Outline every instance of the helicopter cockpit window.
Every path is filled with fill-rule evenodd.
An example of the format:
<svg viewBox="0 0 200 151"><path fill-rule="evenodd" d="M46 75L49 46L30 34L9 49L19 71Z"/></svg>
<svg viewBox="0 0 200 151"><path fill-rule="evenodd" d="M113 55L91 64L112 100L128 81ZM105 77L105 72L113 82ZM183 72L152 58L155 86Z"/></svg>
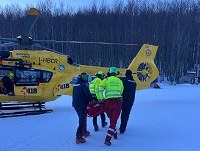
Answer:
<svg viewBox="0 0 200 151"><path fill-rule="evenodd" d="M43 83L48 82L49 82L53 74L52 72L47 71L43 71L43 75L42 82L45 82Z"/></svg>
<svg viewBox="0 0 200 151"><path fill-rule="evenodd" d="M75 85L73 84L77 84L80 77L79 75L75 75L71 81L70 80L70 84Z"/></svg>
<svg viewBox="0 0 200 151"><path fill-rule="evenodd" d="M17 69L16 72L16 85L39 85L39 83L44 83L49 82L53 74L54 73L46 71L38 70L25 70Z"/></svg>
<svg viewBox="0 0 200 151"><path fill-rule="evenodd" d="M16 85L38 85L41 80L40 79L40 71L36 70L23 70L17 69L16 72Z"/></svg>

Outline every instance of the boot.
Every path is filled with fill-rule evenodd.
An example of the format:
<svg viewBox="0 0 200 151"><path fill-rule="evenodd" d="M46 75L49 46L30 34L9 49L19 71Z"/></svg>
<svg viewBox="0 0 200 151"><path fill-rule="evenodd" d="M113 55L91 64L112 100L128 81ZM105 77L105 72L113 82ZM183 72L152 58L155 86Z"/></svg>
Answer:
<svg viewBox="0 0 200 151"><path fill-rule="evenodd" d="M91 134L89 133L91 132L87 131L83 133L83 137L85 137L85 138L89 136Z"/></svg>
<svg viewBox="0 0 200 151"><path fill-rule="evenodd" d="M16 95L12 92L10 92L9 91L8 96L13 96Z"/></svg>
<svg viewBox="0 0 200 151"><path fill-rule="evenodd" d="M119 130L121 135L122 134L125 133L125 129L120 128Z"/></svg>
<svg viewBox="0 0 200 151"><path fill-rule="evenodd" d="M105 140L104 144L108 146L111 146L111 137L107 135Z"/></svg>
<svg viewBox="0 0 200 151"><path fill-rule="evenodd" d="M86 142L86 140L85 139L81 137L77 137L76 140L76 144L82 144Z"/></svg>
<svg viewBox="0 0 200 151"><path fill-rule="evenodd" d="M96 131L100 130L99 129L98 125L94 125L94 130Z"/></svg>
<svg viewBox="0 0 200 151"><path fill-rule="evenodd" d="M111 146L111 144L110 140L105 140L104 144L108 146Z"/></svg>
<svg viewBox="0 0 200 151"><path fill-rule="evenodd" d="M107 122L102 122L102 127L105 127L107 124Z"/></svg>
<svg viewBox="0 0 200 151"><path fill-rule="evenodd" d="M115 132L113 136L114 140L115 139L119 138L117 136L117 132Z"/></svg>

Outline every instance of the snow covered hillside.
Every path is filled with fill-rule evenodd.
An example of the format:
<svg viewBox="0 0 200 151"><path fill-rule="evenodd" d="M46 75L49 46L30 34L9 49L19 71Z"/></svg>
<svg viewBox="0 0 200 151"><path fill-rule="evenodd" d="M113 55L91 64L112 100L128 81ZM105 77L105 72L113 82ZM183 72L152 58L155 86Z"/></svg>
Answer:
<svg viewBox="0 0 200 151"><path fill-rule="evenodd" d="M88 119L88 129L92 134L86 139L87 143L79 145L75 144L75 134L78 122L78 119L75 111L71 106L72 97L68 96L63 96L55 101L47 103L47 108L54 109L53 113L32 116L8 118L0 119L0 151L80 151L84 150L89 151L122 151L120 150L129 151L200 151L200 145L199 141L200 133L200 85L188 85L186 84L173 86L164 84L166 85L161 85L161 89L155 89L151 88L144 90L137 91L135 103L132 111L130 117L127 130L125 134L119 134L117 140L112 140L112 146L107 146L103 144L108 126L105 128L100 128L99 132L94 132L91 118ZM118 128L120 122L118 120Z"/></svg>

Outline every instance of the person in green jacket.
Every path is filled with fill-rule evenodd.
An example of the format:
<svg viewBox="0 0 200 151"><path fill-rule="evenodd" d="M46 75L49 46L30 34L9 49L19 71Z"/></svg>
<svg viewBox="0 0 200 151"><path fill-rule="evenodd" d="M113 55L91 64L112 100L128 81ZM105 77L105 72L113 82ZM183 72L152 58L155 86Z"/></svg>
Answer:
<svg viewBox="0 0 200 151"><path fill-rule="evenodd" d="M97 77L91 82L91 84L89 86L90 93L92 94L92 97L96 104L98 101L99 99L100 101L99 92L99 86L103 79L104 79L105 75L102 71L98 71L100 72L97 72L95 76ZM105 127L107 124L105 116L105 113L100 114L101 117L101 121L102 127ZM94 117L93 118L93 122L94 130L96 131L100 130L99 129L97 122L97 116L96 116Z"/></svg>
<svg viewBox="0 0 200 151"><path fill-rule="evenodd" d="M16 95L14 93L14 72L12 71L8 71L7 75L6 75L2 78L4 89L4 94L8 94L10 96Z"/></svg>
<svg viewBox="0 0 200 151"><path fill-rule="evenodd" d="M104 144L110 146L111 144L111 138L114 137L114 139L117 139L117 135L116 128L117 121L121 112L122 98L122 93L124 88L123 86L123 82L117 77L115 76L119 74L119 73L118 69L115 67L111 67L109 70L109 77L105 78L101 83L99 87L99 95L101 101L103 101L104 106L104 110L109 118L110 120L110 125L108 130L107 133Z"/></svg>

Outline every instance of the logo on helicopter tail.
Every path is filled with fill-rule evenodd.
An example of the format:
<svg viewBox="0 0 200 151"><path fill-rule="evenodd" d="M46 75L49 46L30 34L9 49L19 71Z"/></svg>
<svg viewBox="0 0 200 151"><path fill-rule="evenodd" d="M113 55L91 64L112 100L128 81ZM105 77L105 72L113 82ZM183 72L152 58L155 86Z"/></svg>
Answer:
<svg viewBox="0 0 200 151"><path fill-rule="evenodd" d="M148 56L151 56L152 53L151 50L148 49L146 52L147 57Z"/></svg>

